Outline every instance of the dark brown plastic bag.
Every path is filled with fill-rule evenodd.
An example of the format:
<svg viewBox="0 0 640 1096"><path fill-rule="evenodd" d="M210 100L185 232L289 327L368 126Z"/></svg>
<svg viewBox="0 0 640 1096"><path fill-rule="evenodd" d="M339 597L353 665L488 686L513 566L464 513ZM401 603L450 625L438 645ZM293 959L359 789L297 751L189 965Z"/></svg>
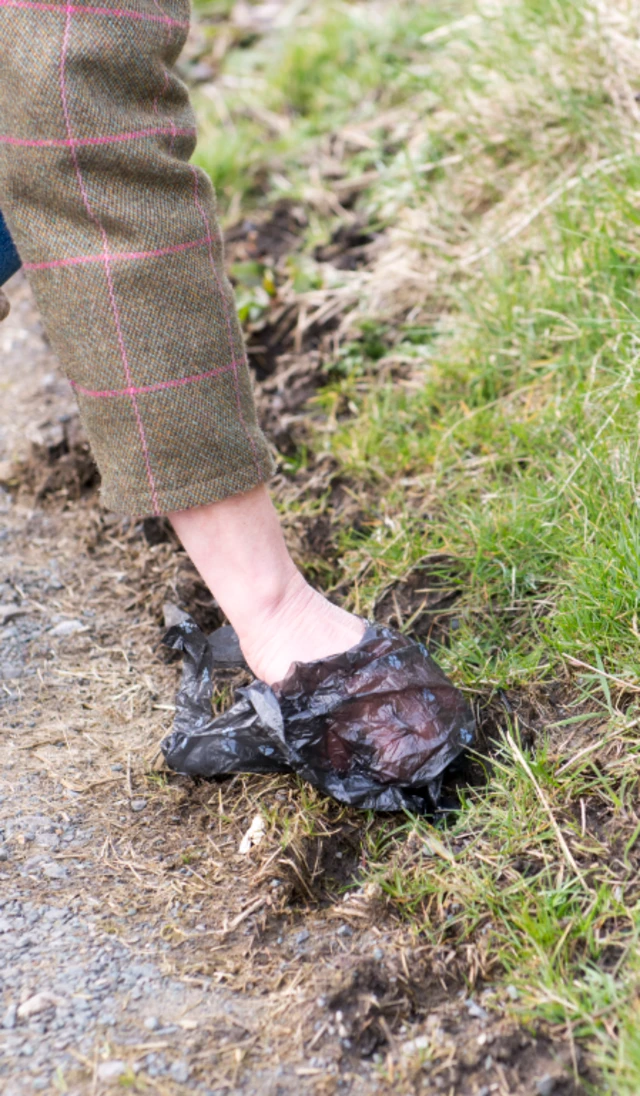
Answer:
<svg viewBox="0 0 640 1096"><path fill-rule="evenodd" d="M474 721L467 703L423 646L385 627L369 625L359 645L342 654L311 663L293 665L285 680L272 688L258 681L238 690L235 704L221 716L213 717L211 706L214 670L243 663L235 632L227 627L206 638L191 618L185 616L169 630L163 642L184 654L183 673L173 731L161 745L167 764L177 772L211 778L237 772L268 773L294 771L336 800L359 808L422 813L437 805L443 771L473 741Z"/></svg>

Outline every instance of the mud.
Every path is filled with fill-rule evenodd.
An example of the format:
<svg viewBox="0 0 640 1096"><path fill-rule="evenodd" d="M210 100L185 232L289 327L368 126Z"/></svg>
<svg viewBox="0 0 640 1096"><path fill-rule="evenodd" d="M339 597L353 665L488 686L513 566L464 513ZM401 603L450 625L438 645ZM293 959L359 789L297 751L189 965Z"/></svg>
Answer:
<svg viewBox="0 0 640 1096"><path fill-rule="evenodd" d="M394 628L400 629L428 644L444 641L449 629L457 625L452 609L462 590L463 571L460 562L448 555L428 555L415 565L400 579L391 584L383 591L376 604L376 619Z"/></svg>

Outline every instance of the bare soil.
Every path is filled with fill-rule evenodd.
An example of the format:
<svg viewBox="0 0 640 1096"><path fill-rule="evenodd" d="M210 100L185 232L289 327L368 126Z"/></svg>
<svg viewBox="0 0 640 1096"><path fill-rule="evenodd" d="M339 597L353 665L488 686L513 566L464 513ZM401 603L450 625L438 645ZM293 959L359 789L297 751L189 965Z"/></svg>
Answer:
<svg viewBox="0 0 640 1096"><path fill-rule="evenodd" d="M161 648L163 603L171 602L191 612L208 629L220 623L219 612L162 521L135 522L104 512L69 387L59 375L25 282L18 278L10 286L13 312L0 330L2 407L0 421L0 691L3 733L0 742L0 1086L5 1096L41 1091L98 1096L121 1083L138 1092L220 1094L447 1093L451 1096L565 1096L575 1092L568 1052L543 1030L524 1030L492 1002L491 986L457 950L436 956L375 887L359 885L375 821L322 801L293 778L237 778L219 784L193 782L164 772L158 744L170 727L179 667ZM262 339L260 402L267 430L276 416L289 432L304 428L305 404L317 382L317 346L295 349L281 333ZM337 522L355 519L361 505L328 462L312 461L303 476L279 477L277 491L330 493L326 512L289 530L299 557L312 573L339 566L332 536ZM412 615L427 634L439 609L450 609L456 599L454 563L430 558L383 595L378 616L403 626ZM263 841L244 856L239 841L261 808L270 820ZM238 232L234 246L273 247L265 227ZM286 210L275 213L278 230L295 239L295 216ZM50 997L30 1015L23 1006L40 993ZM286 452L286 437L272 438Z"/></svg>

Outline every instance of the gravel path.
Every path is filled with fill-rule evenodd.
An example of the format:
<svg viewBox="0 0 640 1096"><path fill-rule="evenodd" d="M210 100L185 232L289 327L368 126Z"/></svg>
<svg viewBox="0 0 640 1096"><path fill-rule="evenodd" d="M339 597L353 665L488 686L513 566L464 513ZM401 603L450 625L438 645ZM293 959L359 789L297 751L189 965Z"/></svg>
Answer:
<svg viewBox="0 0 640 1096"><path fill-rule="evenodd" d="M0 961L2 969L2 1015L0 1035L0 1074L4 1096L51 1090L57 1081L72 1081L80 1063L90 1068L98 1081L116 1080L131 1071L144 1070L148 1078L167 1077L184 1086L190 1079L189 1056L193 1048L193 1028L199 1026L197 1003L203 996L162 975L154 961L141 961L106 930L97 915L86 913L86 903L69 894L64 884L74 855L92 847L96 834L74 811L44 814L36 780L23 777L13 787L11 797L3 797L0 830L3 838L0 909ZM225 994L208 993L208 1014L213 1006L223 1017L231 1011ZM95 1059L99 1045L117 1044L124 1056ZM13 868L11 849L24 845L30 854ZM211 1087L193 1084L195 1092L212 1093ZM84 871L95 869L93 862L84 860ZM12 814L17 801L22 810ZM144 933L144 923L137 926Z"/></svg>

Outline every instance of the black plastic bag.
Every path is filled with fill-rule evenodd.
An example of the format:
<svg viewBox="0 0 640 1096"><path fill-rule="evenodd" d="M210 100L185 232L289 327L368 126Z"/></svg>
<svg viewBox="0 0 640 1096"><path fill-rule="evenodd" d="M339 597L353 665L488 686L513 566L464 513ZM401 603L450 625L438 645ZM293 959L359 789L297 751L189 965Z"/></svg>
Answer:
<svg viewBox="0 0 640 1096"><path fill-rule="evenodd" d="M437 805L443 770L473 741L474 725L472 714L464 699L423 646L383 626L369 625L359 645L342 654L315 662L294 664L285 679L272 688L257 680L237 690L235 704L221 716L213 717L211 705L214 671L244 664L235 632L227 626L206 637L185 613L163 638L166 645L183 653L183 675L177 699L174 730L161 744L169 768L184 774L214 778L233 773L278 773L294 771L336 800L359 808L392 811L406 809L420 814Z"/></svg>

